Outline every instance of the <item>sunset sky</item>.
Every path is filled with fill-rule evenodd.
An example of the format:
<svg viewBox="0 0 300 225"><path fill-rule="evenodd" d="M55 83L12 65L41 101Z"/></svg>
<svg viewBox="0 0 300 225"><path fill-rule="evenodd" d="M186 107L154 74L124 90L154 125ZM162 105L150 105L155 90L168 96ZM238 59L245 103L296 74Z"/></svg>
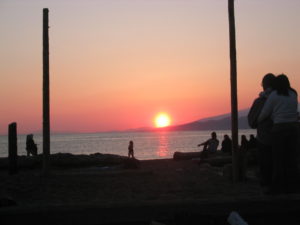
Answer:
<svg viewBox="0 0 300 225"><path fill-rule="evenodd" d="M6 134L8 123L18 122L18 132L23 133L36 132L42 130L42 8L49 8L50 61L51 129L57 132L91 132L129 129L154 125L155 116L160 112L170 114L172 125L189 122L203 118L230 112L230 84L227 0L0 0L0 77L0 134ZM248 108L261 89L261 77L268 72L288 74L293 87L300 93L300 0L235 0L237 40L238 85L238 101L239 109Z"/></svg>

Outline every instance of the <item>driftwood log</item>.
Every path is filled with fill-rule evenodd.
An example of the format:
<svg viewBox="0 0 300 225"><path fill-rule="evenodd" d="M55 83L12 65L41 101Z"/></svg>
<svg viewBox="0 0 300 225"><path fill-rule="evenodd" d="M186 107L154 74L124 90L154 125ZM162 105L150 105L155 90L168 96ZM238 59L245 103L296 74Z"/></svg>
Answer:
<svg viewBox="0 0 300 225"><path fill-rule="evenodd" d="M201 152L174 152L173 157L174 160L188 160L196 158L200 158L200 156Z"/></svg>

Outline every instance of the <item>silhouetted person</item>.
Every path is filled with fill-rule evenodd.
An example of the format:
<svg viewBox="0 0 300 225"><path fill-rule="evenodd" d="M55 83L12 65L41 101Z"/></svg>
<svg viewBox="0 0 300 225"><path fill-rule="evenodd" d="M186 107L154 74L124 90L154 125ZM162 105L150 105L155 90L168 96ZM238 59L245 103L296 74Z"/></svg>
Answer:
<svg viewBox="0 0 300 225"><path fill-rule="evenodd" d="M134 146L133 141L131 141L129 142L128 151L128 156L130 159L130 157L134 158Z"/></svg>
<svg viewBox="0 0 300 225"><path fill-rule="evenodd" d="M243 136L242 134L241 139L241 149L245 151L247 151L249 146L249 142L244 134Z"/></svg>
<svg viewBox="0 0 300 225"><path fill-rule="evenodd" d="M260 182L263 189L269 189L271 184L272 174L272 141L271 132L273 125L272 119L270 115L263 120L258 122L258 118L263 107L267 99L273 90L275 83L276 78L274 74L268 73L263 77L262 82L263 91L259 95L259 97L255 99L250 109L248 116L248 121L250 128L257 128L257 135L258 159L260 174Z"/></svg>
<svg viewBox="0 0 300 225"><path fill-rule="evenodd" d="M209 154L216 153L217 151L218 146L219 144L219 140L217 138L216 132L212 132L211 134L211 138L204 142L200 144L198 144L198 148L200 146L204 146L203 149L203 150L200 157L203 158L207 158Z"/></svg>
<svg viewBox="0 0 300 225"><path fill-rule="evenodd" d="M232 141L228 135L226 134L225 133L224 138L221 144L221 151L224 153L231 153L232 151Z"/></svg>
<svg viewBox="0 0 300 225"><path fill-rule="evenodd" d="M252 134L251 133L249 141L248 146L249 149L253 149L257 147L257 141L254 135Z"/></svg>
<svg viewBox="0 0 300 225"><path fill-rule="evenodd" d="M298 176L297 161L297 149L298 127L298 97L297 93L290 85L289 79L286 75L282 74L276 77L275 82L274 89L267 99L257 121L261 122L271 117L274 123L271 131L272 143L272 180L270 192L272 194L287 193L295 191L297 187Z"/></svg>
<svg viewBox="0 0 300 225"><path fill-rule="evenodd" d="M27 134L26 142L26 146L27 156L30 156L30 154L34 156L38 155L37 154L37 145L34 141L33 138L33 134L29 134L28 136Z"/></svg>
<svg viewBox="0 0 300 225"><path fill-rule="evenodd" d="M245 181L246 179L246 174L248 162L248 156L249 142L244 134L243 136L242 134L241 138L241 142L239 154L240 173L240 179L241 181Z"/></svg>

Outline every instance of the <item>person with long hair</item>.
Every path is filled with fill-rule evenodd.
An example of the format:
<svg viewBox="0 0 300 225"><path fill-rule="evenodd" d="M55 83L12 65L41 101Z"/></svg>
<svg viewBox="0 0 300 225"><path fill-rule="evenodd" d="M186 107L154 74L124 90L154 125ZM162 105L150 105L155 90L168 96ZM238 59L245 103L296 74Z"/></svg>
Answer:
<svg viewBox="0 0 300 225"><path fill-rule="evenodd" d="M274 85L274 89L268 97L260 114L258 120L260 122L270 117L273 121L273 126L271 131L272 143L272 177L271 186L269 192L271 194L289 193L294 192L297 187L298 178L297 159L297 149L298 127L298 94L290 85L289 79L286 75L282 74L276 77Z"/></svg>

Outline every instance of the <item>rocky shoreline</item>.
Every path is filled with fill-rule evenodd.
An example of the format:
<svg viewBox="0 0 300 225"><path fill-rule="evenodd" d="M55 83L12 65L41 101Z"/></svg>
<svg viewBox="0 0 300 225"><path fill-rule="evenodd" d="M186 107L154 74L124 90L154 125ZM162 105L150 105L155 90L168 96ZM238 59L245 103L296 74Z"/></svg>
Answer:
<svg viewBox="0 0 300 225"><path fill-rule="evenodd" d="M70 153L57 153L50 155L49 161L52 167L57 168L81 168L93 166L97 165L98 166L104 166L119 165L125 162L128 158L128 157L111 154L106 154L96 153L88 155L83 154L79 155L75 155ZM36 156L18 156L17 163L19 170L26 169L37 169L42 168L43 159L43 155L41 154ZM9 161L7 157L3 158L0 158L0 170L7 170L9 163Z"/></svg>

